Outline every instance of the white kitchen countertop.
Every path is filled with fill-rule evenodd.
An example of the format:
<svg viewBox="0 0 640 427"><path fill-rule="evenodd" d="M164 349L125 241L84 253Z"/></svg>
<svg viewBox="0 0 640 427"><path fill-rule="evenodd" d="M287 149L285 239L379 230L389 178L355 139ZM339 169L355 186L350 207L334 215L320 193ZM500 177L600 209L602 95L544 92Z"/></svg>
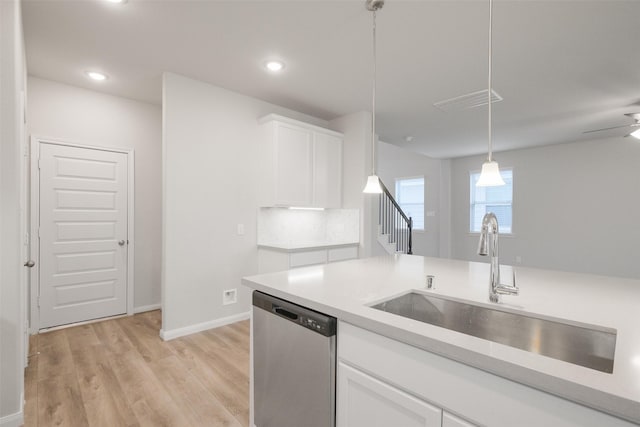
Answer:
<svg viewBox="0 0 640 427"><path fill-rule="evenodd" d="M355 242L303 242L281 243L258 243L258 248L271 249L286 252L294 252L317 249L328 249L360 245L358 241Z"/></svg>
<svg viewBox="0 0 640 427"><path fill-rule="evenodd" d="M431 325L374 309L367 306L412 289L424 289L426 275L435 275L435 289L429 292L494 306L488 299L489 264L407 255L396 255L370 258L309 267L242 278L244 285L336 317L346 322L521 383L534 387L640 424L640 280L590 275L516 267L520 296L503 296L502 307L548 316L612 328L618 330L613 373L609 374ZM511 276L503 271L504 279Z"/></svg>

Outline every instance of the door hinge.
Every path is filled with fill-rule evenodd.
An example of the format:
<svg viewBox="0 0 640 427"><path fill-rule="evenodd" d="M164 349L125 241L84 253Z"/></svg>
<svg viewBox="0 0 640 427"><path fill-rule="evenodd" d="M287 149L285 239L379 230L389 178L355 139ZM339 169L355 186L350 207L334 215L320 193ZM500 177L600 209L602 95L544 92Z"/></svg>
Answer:
<svg viewBox="0 0 640 427"><path fill-rule="evenodd" d="M38 169L41 169L41 164L40 159L39 157L37 162L38 166Z"/></svg>
<svg viewBox="0 0 640 427"><path fill-rule="evenodd" d="M37 305L39 309L40 307L40 295L38 295L37 298Z"/></svg>

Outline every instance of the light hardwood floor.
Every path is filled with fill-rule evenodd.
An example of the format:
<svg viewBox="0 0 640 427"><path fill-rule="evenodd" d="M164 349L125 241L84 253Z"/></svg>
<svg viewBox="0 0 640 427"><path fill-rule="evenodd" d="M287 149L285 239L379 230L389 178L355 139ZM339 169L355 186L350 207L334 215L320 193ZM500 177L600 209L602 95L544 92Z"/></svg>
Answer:
<svg viewBox="0 0 640 427"><path fill-rule="evenodd" d="M245 321L165 342L158 337L161 317L159 310L45 333L31 337L30 360L25 377L25 427L72 426L234 426L249 426L249 322Z"/></svg>

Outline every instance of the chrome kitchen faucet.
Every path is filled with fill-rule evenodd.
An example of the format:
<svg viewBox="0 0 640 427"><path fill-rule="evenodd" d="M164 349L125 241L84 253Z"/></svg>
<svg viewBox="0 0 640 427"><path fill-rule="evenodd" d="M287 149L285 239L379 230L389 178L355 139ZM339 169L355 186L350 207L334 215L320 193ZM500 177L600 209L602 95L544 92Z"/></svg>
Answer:
<svg viewBox="0 0 640 427"><path fill-rule="evenodd" d="M477 253L482 256L486 256L489 252L491 258L490 263L490 277L489 298L491 302L500 303L500 295L518 295L520 289L516 286L515 279L515 271L513 277L513 285L505 285L500 283L500 268L498 254L498 250L499 230L497 218L493 212L488 212L483 217L479 243ZM490 242L488 235L491 234Z"/></svg>

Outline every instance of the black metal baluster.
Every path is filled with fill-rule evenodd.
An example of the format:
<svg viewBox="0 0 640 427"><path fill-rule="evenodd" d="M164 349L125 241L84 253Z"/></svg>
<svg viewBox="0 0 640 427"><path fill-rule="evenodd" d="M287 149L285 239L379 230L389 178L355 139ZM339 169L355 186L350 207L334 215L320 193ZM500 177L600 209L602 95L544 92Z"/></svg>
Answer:
<svg viewBox="0 0 640 427"><path fill-rule="evenodd" d="M398 223L399 215L397 209L395 212L394 230L396 237L395 236L396 247L396 252L399 251L399 247L398 228Z"/></svg>
<svg viewBox="0 0 640 427"><path fill-rule="evenodd" d="M409 238L408 253L411 254L412 254L412 235L413 221L411 217L409 217Z"/></svg>
<svg viewBox="0 0 640 427"><path fill-rule="evenodd" d="M391 235L390 234L389 224L390 214L390 201L387 195L387 208L386 206L387 214L387 218L386 222L387 226L387 234Z"/></svg>
<svg viewBox="0 0 640 427"><path fill-rule="evenodd" d="M383 205L383 234L386 234L386 214L387 204L387 200L386 193L384 198Z"/></svg>

